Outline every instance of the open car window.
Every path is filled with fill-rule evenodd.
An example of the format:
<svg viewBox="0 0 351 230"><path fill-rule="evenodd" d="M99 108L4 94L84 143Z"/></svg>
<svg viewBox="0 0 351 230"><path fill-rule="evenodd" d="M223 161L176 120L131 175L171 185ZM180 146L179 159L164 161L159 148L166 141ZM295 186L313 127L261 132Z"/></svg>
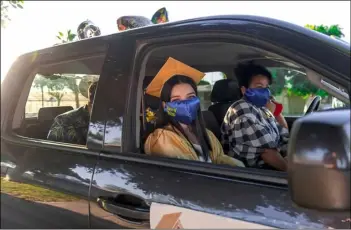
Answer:
<svg viewBox="0 0 351 230"><path fill-rule="evenodd" d="M197 87L198 93L199 98L200 96L201 106L201 110L204 111L208 110L209 106L212 104L211 99L211 93L213 89L213 87L216 81L223 79L227 78L226 77L225 73L218 71L214 71L216 72L207 72L205 73L205 77L200 81Z"/></svg>
<svg viewBox="0 0 351 230"><path fill-rule="evenodd" d="M273 83L271 87L271 91L274 96L277 100L283 104L284 108L283 115L288 116L301 116L306 112L308 107L315 96L320 96L322 99L319 109L320 110L343 107L346 105L336 98L330 95L325 91L312 84L308 79L305 71L303 70L292 67L268 67L267 69L271 72L273 79Z"/></svg>

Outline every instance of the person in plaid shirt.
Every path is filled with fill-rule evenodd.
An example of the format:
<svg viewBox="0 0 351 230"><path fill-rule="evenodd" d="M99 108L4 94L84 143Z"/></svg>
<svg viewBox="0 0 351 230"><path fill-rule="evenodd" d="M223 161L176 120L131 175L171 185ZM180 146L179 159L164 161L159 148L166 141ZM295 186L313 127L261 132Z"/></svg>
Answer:
<svg viewBox="0 0 351 230"><path fill-rule="evenodd" d="M270 93L269 86L272 82L272 77L269 71L264 68L264 67L252 64L239 64L235 70L235 73L239 81L240 89L243 97L231 105L228 110L221 125L222 139L223 146L230 156L240 160L244 163L246 167L250 167L286 171L287 167L286 154L287 143L289 135L287 123L281 113L283 109L282 105L276 102Z"/></svg>

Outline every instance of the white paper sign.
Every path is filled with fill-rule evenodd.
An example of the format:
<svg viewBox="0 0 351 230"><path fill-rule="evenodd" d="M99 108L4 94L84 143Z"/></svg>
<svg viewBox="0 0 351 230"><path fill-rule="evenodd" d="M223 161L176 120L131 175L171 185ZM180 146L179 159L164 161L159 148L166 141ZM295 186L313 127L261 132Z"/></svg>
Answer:
<svg viewBox="0 0 351 230"><path fill-rule="evenodd" d="M178 207L174 206L156 203L152 203L150 213L150 225L151 229L210 229L208 228L217 229L238 229L236 228L245 229L272 229L274 228L254 223L228 218L206 213Z"/></svg>

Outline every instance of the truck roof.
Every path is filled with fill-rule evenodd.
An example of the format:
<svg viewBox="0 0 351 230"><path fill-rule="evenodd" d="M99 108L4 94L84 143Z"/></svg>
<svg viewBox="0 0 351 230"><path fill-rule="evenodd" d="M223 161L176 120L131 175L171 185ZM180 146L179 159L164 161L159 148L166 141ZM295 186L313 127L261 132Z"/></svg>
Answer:
<svg viewBox="0 0 351 230"><path fill-rule="evenodd" d="M272 26L302 34L321 41L342 51L346 51L350 52L350 44L346 42L342 41L338 39L334 39L326 35L298 25L284 21L267 17L246 15L221 15L217 16L212 16L195 18L159 24L152 25L128 30L114 33L113 34L103 35L91 38L58 45L37 50L26 53L20 56L32 55L35 52L46 53L54 47L70 46L79 43L87 42L88 43L94 42L95 44L99 40L105 40L115 36L119 36L123 34L127 35L151 33L173 28L185 25L196 25L200 26L204 23L210 23L211 21L215 21L218 23L228 24L229 26L229 21L233 20L237 21L241 21L264 24L265 25Z"/></svg>

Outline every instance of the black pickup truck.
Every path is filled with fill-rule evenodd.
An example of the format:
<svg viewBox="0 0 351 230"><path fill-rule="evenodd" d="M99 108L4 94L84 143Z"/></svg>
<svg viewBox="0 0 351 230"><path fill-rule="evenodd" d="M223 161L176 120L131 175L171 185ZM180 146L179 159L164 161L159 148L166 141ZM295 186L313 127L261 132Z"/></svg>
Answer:
<svg viewBox="0 0 351 230"><path fill-rule="evenodd" d="M201 224L212 220L208 215L218 217L231 228L350 228L350 45L346 43L293 24L273 19L251 16L216 16L148 26L47 48L22 55L13 64L1 86L1 228L161 228L157 221L183 214L182 224L167 226L187 228L186 215L202 214L203 219L193 218L191 228L204 228ZM248 168L236 168L208 163L150 156L143 153L143 143L146 135L152 131L153 125L145 119L147 109L157 109L158 100L143 93L145 88L170 56L206 73L212 81L215 76L226 76L212 83L199 85L203 114L207 127L218 136L222 117L231 103L239 99L233 96L230 81L237 81L233 69L240 61L251 61L272 69L285 70L307 81L340 102L339 107L320 111L321 97L315 96L303 114L284 113L290 129L288 157L288 172ZM87 103L87 84L98 81L86 139L86 145L54 142L46 138L56 116L65 112L82 107Z"/></svg>

